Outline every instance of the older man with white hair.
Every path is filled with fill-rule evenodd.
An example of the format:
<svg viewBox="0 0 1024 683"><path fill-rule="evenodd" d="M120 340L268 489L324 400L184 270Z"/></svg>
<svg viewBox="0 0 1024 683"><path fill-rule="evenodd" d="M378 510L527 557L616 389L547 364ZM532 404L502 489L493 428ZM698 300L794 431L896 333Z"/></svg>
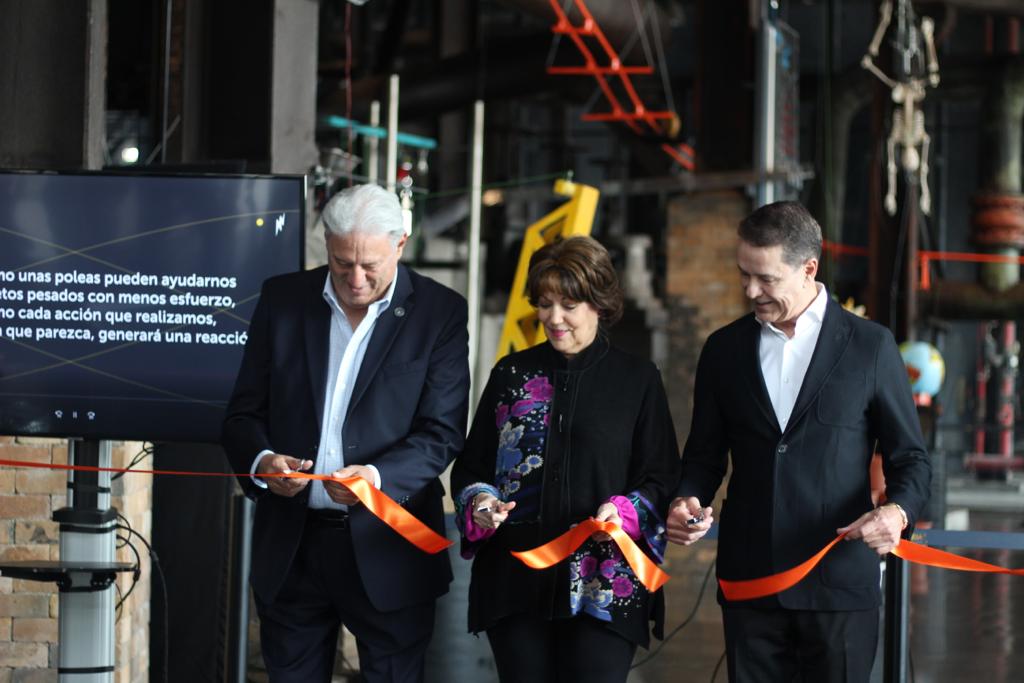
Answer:
<svg viewBox="0 0 1024 683"><path fill-rule="evenodd" d="M446 554L424 554L370 513L341 484L261 476L275 472L302 471L364 478L443 535L441 473L463 446L469 385L466 301L460 295L398 263L406 242L400 205L395 195L375 185L359 185L340 192L323 209L328 266L272 278L265 283L250 325L249 337L233 395L227 409L222 440L234 470L251 475L244 481L247 494L257 500L251 578L261 622L261 645L271 682L330 681L339 627L344 623L356 637L362 676L368 681L422 681L424 655L433 627L434 601L448 589L452 574Z"/></svg>

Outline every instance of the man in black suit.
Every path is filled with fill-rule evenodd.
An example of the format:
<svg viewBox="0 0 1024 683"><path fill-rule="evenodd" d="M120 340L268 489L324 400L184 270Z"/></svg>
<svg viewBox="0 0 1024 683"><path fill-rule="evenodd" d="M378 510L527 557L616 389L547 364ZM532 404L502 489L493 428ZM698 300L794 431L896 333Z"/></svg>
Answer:
<svg viewBox="0 0 1024 683"><path fill-rule="evenodd" d="M731 603L720 593L730 681L763 683L767 681L868 682L878 637L878 608L881 603L879 557L888 553L911 528L927 499L931 472L905 368L890 330L843 310L814 279L822 246L821 228L804 207L792 201L762 207L740 222L737 258L742 285L755 310L709 336L697 367L692 425L683 453L681 482L667 519L669 540L687 545L704 536L713 521L710 503L725 475L729 453L733 464L719 530L717 574L725 580L753 579L786 570L808 559L841 532L848 534L803 581L776 596ZM883 457L887 503L874 508L869 487L869 465L876 443Z"/></svg>
<svg viewBox="0 0 1024 683"><path fill-rule="evenodd" d="M432 634L435 598L447 591L452 577L447 554L426 555L369 512L341 484L300 479L260 478L263 473L305 471L366 479L440 534L444 533L440 474L463 446L469 380L467 310L463 297L398 263L406 240L399 203L394 194L369 184L339 192L323 209L329 266L269 279L264 285L250 325L248 342L223 427L223 443L235 471L252 475L242 480L257 502L253 538L251 581L261 622L261 646L272 682L330 681L339 628L343 622L356 637L362 676L368 681L421 681L425 649Z"/></svg>

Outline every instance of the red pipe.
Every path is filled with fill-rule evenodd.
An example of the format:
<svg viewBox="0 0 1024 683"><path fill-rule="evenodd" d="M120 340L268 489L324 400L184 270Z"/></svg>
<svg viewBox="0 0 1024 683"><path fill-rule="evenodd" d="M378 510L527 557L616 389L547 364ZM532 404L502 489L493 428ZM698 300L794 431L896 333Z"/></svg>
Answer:
<svg viewBox="0 0 1024 683"><path fill-rule="evenodd" d="M987 325L983 323L978 325L978 349L976 373L976 402L975 417L976 425L974 435L974 453L980 457L985 453L985 424L987 417L987 387L988 373L985 350L987 333Z"/></svg>
<svg viewBox="0 0 1024 683"><path fill-rule="evenodd" d="M1016 366L1010 360L1015 356L1016 336L1016 323L1011 321L1001 322L1001 349L1003 361L1000 367L999 401L997 412L997 420L1000 426L999 437L999 455L1008 461L1013 458L1014 445L1013 440L1015 411L1014 407Z"/></svg>

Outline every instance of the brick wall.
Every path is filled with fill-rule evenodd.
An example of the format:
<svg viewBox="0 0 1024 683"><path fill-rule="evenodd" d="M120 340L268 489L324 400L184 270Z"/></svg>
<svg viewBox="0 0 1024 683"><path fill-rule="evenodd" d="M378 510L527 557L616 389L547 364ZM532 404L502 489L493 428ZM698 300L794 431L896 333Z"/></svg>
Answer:
<svg viewBox="0 0 1024 683"><path fill-rule="evenodd" d="M54 584L0 577L0 683L38 683L57 681L58 645L58 595ZM58 471L0 468L0 560L59 560L58 528L51 519L52 511L66 506L66 473ZM143 557L143 571L137 586L122 608L116 626L116 683L141 683L148 680L149 590L150 566L144 546L135 541ZM148 539L151 525L151 483L149 475L132 474L117 480L112 487L112 505L128 518L134 528ZM61 439L0 437L0 457L44 463L66 464L68 459L67 442ZM142 446L135 443L114 444L112 459L114 468L125 466ZM134 556L127 547L117 550L117 561L133 562ZM127 593L132 577L128 573L117 580L122 593Z"/></svg>
<svg viewBox="0 0 1024 683"><path fill-rule="evenodd" d="M122 607L115 629L115 660L116 666L115 683L149 683L149 642L150 604L154 579L150 559L145 547L137 538L132 538L142 560L142 571L137 585ZM152 474L128 474L112 482L111 505L127 518L132 528L151 543L152 531ZM112 450L112 467L126 467L143 446L137 442L116 442ZM122 574L118 580L122 596L130 589L132 580L131 574ZM117 561L134 561L134 554L125 546L117 551ZM141 463L140 468L151 468L151 459Z"/></svg>
<svg viewBox="0 0 1024 683"><path fill-rule="evenodd" d="M700 351L708 335L716 329L747 313L750 309L742 293L735 259L736 231L739 222L750 210L749 200L738 192L710 192L678 196L669 203L666 251L666 305L669 311L669 360L664 369L664 377L677 433L682 446L689 431L694 376Z"/></svg>

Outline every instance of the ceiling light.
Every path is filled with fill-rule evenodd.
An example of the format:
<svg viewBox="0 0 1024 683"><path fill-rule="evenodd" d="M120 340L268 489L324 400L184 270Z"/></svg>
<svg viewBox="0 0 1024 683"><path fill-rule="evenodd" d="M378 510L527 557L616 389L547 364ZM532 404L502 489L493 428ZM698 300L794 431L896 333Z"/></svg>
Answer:
<svg viewBox="0 0 1024 683"><path fill-rule="evenodd" d="M139 151L138 147L132 146L125 146L120 151L120 157L123 164L133 164L137 162L139 158Z"/></svg>

